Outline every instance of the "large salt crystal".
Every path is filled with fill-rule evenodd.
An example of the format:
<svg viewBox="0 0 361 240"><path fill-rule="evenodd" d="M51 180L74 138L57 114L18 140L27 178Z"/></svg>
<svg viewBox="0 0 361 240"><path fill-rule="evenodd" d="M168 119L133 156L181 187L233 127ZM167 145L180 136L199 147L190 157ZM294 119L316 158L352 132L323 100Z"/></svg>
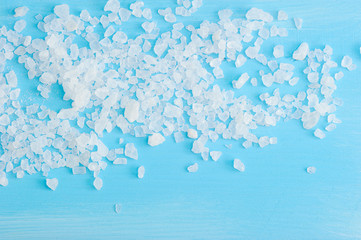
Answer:
<svg viewBox="0 0 361 240"><path fill-rule="evenodd" d="M244 172L245 170L245 166L241 160L239 159L234 159L233 163L233 167L237 170L241 172Z"/></svg>
<svg viewBox="0 0 361 240"><path fill-rule="evenodd" d="M165 139L162 134L158 133L156 133L152 134L152 135L148 137L148 144L153 147L154 146L156 146L162 144L165 140Z"/></svg>
<svg viewBox="0 0 361 240"><path fill-rule="evenodd" d="M239 54L236 59L235 64L236 67L238 68L244 65L247 60L246 57L243 56L245 55Z"/></svg>
<svg viewBox="0 0 361 240"><path fill-rule="evenodd" d="M187 167L187 171L191 173L197 172L198 170L198 163L194 163L194 164Z"/></svg>
<svg viewBox="0 0 361 240"><path fill-rule="evenodd" d="M288 16L286 12L282 10L281 9L278 13L278 19L279 21L283 21L288 20Z"/></svg>
<svg viewBox="0 0 361 240"><path fill-rule="evenodd" d="M326 135L325 134L322 130L318 129L317 128L314 132L314 134L316 137L321 139L325 138Z"/></svg>
<svg viewBox="0 0 361 240"><path fill-rule="evenodd" d="M46 184L51 190L55 191L58 185L58 180L57 178L54 178L50 179L46 179Z"/></svg>
<svg viewBox="0 0 361 240"><path fill-rule="evenodd" d="M124 117L131 123L137 120L139 116L139 110L140 106L139 102L133 99L131 99L126 105L124 113Z"/></svg>
<svg viewBox="0 0 361 240"><path fill-rule="evenodd" d="M310 129L314 127L318 123L320 116L320 114L316 111L312 111L314 112L305 112L302 116L303 127L306 129Z"/></svg>
<svg viewBox="0 0 361 240"><path fill-rule="evenodd" d="M21 32L25 29L26 25L26 21L24 20L18 20L16 23L15 21L14 30L19 33Z"/></svg>
<svg viewBox="0 0 361 240"><path fill-rule="evenodd" d="M109 0L104 7L104 11L118 12L120 8L120 4L118 0Z"/></svg>
<svg viewBox="0 0 361 240"><path fill-rule="evenodd" d="M301 60L301 61L305 59L309 52L309 47L307 43L303 42L293 54L293 59L297 60Z"/></svg>
<svg viewBox="0 0 361 240"><path fill-rule="evenodd" d="M101 178L97 177L96 177L93 183L93 186L97 189L95 190L100 190L102 188L103 184L103 182Z"/></svg>
<svg viewBox="0 0 361 240"><path fill-rule="evenodd" d="M284 57L284 46L282 45L276 45L273 50L273 54L275 58L279 58Z"/></svg>
<svg viewBox="0 0 361 240"><path fill-rule="evenodd" d="M263 11L263 10L255 8L251 8L246 14L246 18L249 20L261 20L265 22L272 22L273 20L273 16L268 13Z"/></svg>
<svg viewBox="0 0 361 240"><path fill-rule="evenodd" d="M140 166L138 169L138 178L141 179L144 177L145 171L145 170L144 166Z"/></svg>
<svg viewBox="0 0 361 240"><path fill-rule="evenodd" d="M312 166L308 167L307 167L306 171L308 172L306 173L312 174L316 173L316 167Z"/></svg>
<svg viewBox="0 0 361 240"><path fill-rule="evenodd" d="M29 8L25 6L21 6L23 7L19 7L15 9L14 8L15 15L14 13L14 17L22 17L26 15L29 10Z"/></svg>
<svg viewBox="0 0 361 240"><path fill-rule="evenodd" d="M133 143L127 143L125 146L125 152L124 150L125 156L126 156L133 159L137 160L138 158L138 152Z"/></svg>
<svg viewBox="0 0 361 240"><path fill-rule="evenodd" d="M249 47L248 47L245 52L246 56L250 58L251 59L252 59L256 58L257 54L258 56L259 48L255 47L251 47L253 46Z"/></svg>
<svg viewBox="0 0 361 240"><path fill-rule="evenodd" d="M222 152L220 151L212 151L211 150L210 155L212 159L212 160L217 161L218 161L222 154Z"/></svg>
<svg viewBox="0 0 361 240"><path fill-rule="evenodd" d="M341 62L341 66L348 69L350 71L354 70L356 69L356 65L354 64L353 63L352 59L351 57L346 55L347 56L344 56Z"/></svg>
<svg viewBox="0 0 361 240"><path fill-rule="evenodd" d="M0 116L0 125L1 125L5 126L10 124L10 119L8 115L4 114Z"/></svg>
<svg viewBox="0 0 361 240"><path fill-rule="evenodd" d="M294 22L296 27L298 30L302 28L303 20L304 19L298 18L294 18Z"/></svg>
<svg viewBox="0 0 361 240"><path fill-rule="evenodd" d="M232 82L233 88L238 89L239 89L248 81L250 77L249 77L248 73L243 73L239 78L238 80L235 80Z"/></svg>
<svg viewBox="0 0 361 240"><path fill-rule="evenodd" d="M61 4L63 5L58 5L54 7L54 13L60 18L64 18L64 19L68 17L69 15L69 6L66 4Z"/></svg>
<svg viewBox="0 0 361 240"><path fill-rule="evenodd" d="M198 132L194 129L190 129L192 128L188 129L187 134L188 138L194 139L198 138Z"/></svg>

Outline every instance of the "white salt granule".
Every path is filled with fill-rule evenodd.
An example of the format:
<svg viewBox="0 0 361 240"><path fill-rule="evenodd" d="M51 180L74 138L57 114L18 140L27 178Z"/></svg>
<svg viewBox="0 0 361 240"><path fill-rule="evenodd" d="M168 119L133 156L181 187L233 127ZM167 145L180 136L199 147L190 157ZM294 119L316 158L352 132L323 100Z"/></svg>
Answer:
<svg viewBox="0 0 361 240"><path fill-rule="evenodd" d="M232 81L233 88L238 89L239 89L248 81L250 77L249 77L248 73L244 73L238 78L240 79Z"/></svg>
<svg viewBox="0 0 361 240"><path fill-rule="evenodd" d="M312 111L314 112L305 112L302 116L303 127L306 129L310 129L314 127L318 123L320 116L320 114L316 111Z"/></svg>
<svg viewBox="0 0 361 240"><path fill-rule="evenodd" d="M245 166L241 161L240 159L234 159L233 163L233 167L237 170L241 172L244 172L245 170Z"/></svg>
<svg viewBox="0 0 361 240"><path fill-rule="evenodd" d="M283 21L288 20L288 16L286 12L281 10L278 12L278 19L279 21Z"/></svg>
<svg viewBox="0 0 361 240"><path fill-rule="evenodd" d="M221 157L222 153L221 151L212 151L211 150L210 155L212 159L212 160L217 161L219 161L217 160Z"/></svg>
<svg viewBox="0 0 361 240"><path fill-rule="evenodd" d="M194 139L198 138L198 132L194 129L188 129L187 134L188 138Z"/></svg>
<svg viewBox="0 0 361 240"><path fill-rule="evenodd" d="M104 11L116 12L116 13L118 12L120 8L120 4L118 0L109 0L104 7Z"/></svg>
<svg viewBox="0 0 361 240"><path fill-rule="evenodd" d="M294 22L297 29L300 30L302 27L303 23L303 19L299 18L294 18Z"/></svg>
<svg viewBox="0 0 361 240"><path fill-rule="evenodd" d="M249 20L261 20L265 22L272 22L273 20L273 16L268 13L260 9L255 8L251 8L246 14L246 18Z"/></svg>
<svg viewBox="0 0 361 240"><path fill-rule="evenodd" d="M23 7L19 7L15 9L14 8L15 15L14 13L14 17L22 17L26 15L29 10L29 8L25 6L21 6Z"/></svg>
<svg viewBox="0 0 361 240"><path fill-rule="evenodd" d="M148 144L153 147L154 146L156 146L162 144L165 140L165 139L162 134L158 133L156 133L152 134L152 135L148 137Z"/></svg>
<svg viewBox="0 0 361 240"><path fill-rule="evenodd" d="M144 177L145 171L145 170L144 166L140 166L138 169L138 178L141 179Z"/></svg>
<svg viewBox="0 0 361 240"><path fill-rule="evenodd" d="M69 6L66 4L61 4L63 5L58 5L54 7L54 13L60 18L67 18L69 15Z"/></svg>
<svg viewBox="0 0 361 240"><path fill-rule="evenodd" d="M356 69L356 65L352 63L354 62L353 61L351 57L346 55L347 56L344 56L341 62L341 66L348 69L350 71L354 70Z"/></svg>
<svg viewBox="0 0 361 240"><path fill-rule="evenodd" d="M74 167L73 166L72 171L74 175L82 174L86 174L86 169L87 168L83 167L77 166L79 167Z"/></svg>
<svg viewBox="0 0 361 240"><path fill-rule="evenodd" d="M124 116L128 121L132 123L133 122L137 120L139 116L139 110L140 106L139 102L133 99L130 99L125 108L124 115Z"/></svg>
<svg viewBox="0 0 361 240"><path fill-rule="evenodd" d="M46 179L46 184L51 190L55 191L58 185L58 180L57 178L54 178L50 179Z"/></svg>
<svg viewBox="0 0 361 240"><path fill-rule="evenodd" d="M308 172L306 173L312 174L316 173L316 168L313 166L309 166L311 167L307 167L306 171Z"/></svg>
<svg viewBox="0 0 361 240"><path fill-rule="evenodd" d="M293 59L303 61L305 59L309 52L309 47L307 43L303 42L293 54Z"/></svg>
<svg viewBox="0 0 361 240"><path fill-rule="evenodd" d="M138 152L133 143L127 143L125 146L125 156L126 156L133 159L137 160L138 158Z"/></svg>
<svg viewBox="0 0 361 240"><path fill-rule="evenodd" d="M244 65L247 60L246 57L245 57L241 54L239 54L236 59L235 64L236 67L238 68Z"/></svg>
<svg viewBox="0 0 361 240"><path fill-rule="evenodd" d="M328 125L325 127L325 130L330 131L332 131L336 129L336 124L332 123Z"/></svg>
<svg viewBox="0 0 361 240"><path fill-rule="evenodd" d="M276 45L273 50L273 54L275 58L279 58L284 57L284 46L282 45Z"/></svg>
<svg viewBox="0 0 361 240"><path fill-rule="evenodd" d="M334 80L339 80L343 78L344 77L344 73L341 71L340 71L336 73L334 78L336 79Z"/></svg>
<svg viewBox="0 0 361 240"><path fill-rule="evenodd" d="M198 163L194 163L194 164L187 167L187 171L191 173L197 172L198 170Z"/></svg>
<svg viewBox="0 0 361 240"><path fill-rule="evenodd" d="M113 164L117 165L126 164L127 164L127 159L125 158L116 158L113 162Z"/></svg>
<svg viewBox="0 0 361 240"><path fill-rule="evenodd" d="M317 128L314 132L314 134L316 137L321 139L325 138L326 135L325 134L322 130L318 129Z"/></svg>
<svg viewBox="0 0 361 240"><path fill-rule="evenodd" d="M114 205L114 210L117 214L120 213L121 209L121 204L117 203Z"/></svg>
<svg viewBox="0 0 361 240"><path fill-rule="evenodd" d="M102 188L103 184L103 182L101 178L97 177L96 177L93 183L93 184L96 189L96 190L100 190Z"/></svg>

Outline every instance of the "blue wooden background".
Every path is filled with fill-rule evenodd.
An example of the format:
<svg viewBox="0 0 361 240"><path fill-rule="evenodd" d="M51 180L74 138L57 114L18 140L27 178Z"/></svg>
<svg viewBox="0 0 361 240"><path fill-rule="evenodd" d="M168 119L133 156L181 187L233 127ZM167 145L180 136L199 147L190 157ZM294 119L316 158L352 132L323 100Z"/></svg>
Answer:
<svg viewBox="0 0 361 240"><path fill-rule="evenodd" d="M222 145L230 141L220 141L213 149L223 150L224 154L218 162L205 162L190 152L191 140L176 145L171 137L162 145L154 148L148 147L145 140L124 136L126 140L135 142L140 154L139 161L131 161L125 166L109 166L101 175L105 185L101 191L96 191L92 185L93 178L89 175L73 176L68 168L51 171L50 176L59 178L59 186L54 193L45 186L45 179L39 174L18 179L9 175L9 186L0 188L0 239L245 239L250 240L361 239L361 65L359 48L361 44L361 1L351 0L305 0L301 1L283 0L204 0L204 6L192 17L178 19L197 26L204 19L217 21L217 10L230 7L236 15L243 16L250 7L260 7L276 16L278 10L285 10L291 17L300 17L304 19L302 32L289 28L289 38L273 40L285 45L286 56L290 56L293 49L302 41L309 41L309 46L323 48L326 43L333 47L335 59L340 63L343 55L350 55L359 66L355 72L345 72L345 78L337 82L336 96L344 99L344 105L338 109L337 115L343 122L323 140L316 139L311 131L304 130L300 122L289 121L268 129L259 129L257 133L278 136L278 144L261 149L257 147L245 150L239 142L232 142L233 147L230 151ZM92 15L101 16L105 0L30 0L2 0L0 4L0 25L13 26L15 20L12 16L14 7L26 5L31 9L27 15L28 27L25 33L40 37L45 36L36 31L34 16L39 13L44 15L49 14L56 3L68 3L73 14L79 14L82 9L88 9ZM17 71L24 101L40 101L36 88L37 81L29 81L23 68L14 64L11 68ZM145 6L154 9L176 6L176 0L145 0ZM54 87L51 105L55 110L71 105L61 99L61 90ZM232 169L232 161L236 156L246 164L246 170L243 174ZM222 84L225 88L241 72L229 69ZM114 146L121 133L115 132L105 137L107 143ZM196 174L188 174L185 167L197 161L200 169ZM143 180L136 179L136 168L141 165L145 166L146 174ZM317 167L317 173L309 176L304 169L311 165ZM115 202L122 204L121 214L116 214L113 210ZM141 29L136 25L131 31L135 34ZM124 0L121 5L129 7L130 1ZM255 90L250 90L251 96L256 99ZM250 72L257 70L257 65L250 67ZM319 127L324 127L326 123L320 123ZM34 96L29 100L25 96Z"/></svg>

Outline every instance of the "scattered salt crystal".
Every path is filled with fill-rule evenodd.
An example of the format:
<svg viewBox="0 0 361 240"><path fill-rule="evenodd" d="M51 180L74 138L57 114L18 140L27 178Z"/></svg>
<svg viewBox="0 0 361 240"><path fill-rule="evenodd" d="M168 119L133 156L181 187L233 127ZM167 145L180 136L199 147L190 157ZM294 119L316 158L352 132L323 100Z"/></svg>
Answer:
<svg viewBox="0 0 361 240"><path fill-rule="evenodd" d="M217 161L219 161L217 160L221 157L222 153L221 151L212 151L211 150L210 155L212 159L212 160Z"/></svg>
<svg viewBox="0 0 361 240"><path fill-rule="evenodd" d="M193 173L198 171L198 163L194 163L194 164L187 167L188 172Z"/></svg>
<svg viewBox="0 0 361 240"><path fill-rule="evenodd" d="M188 129L187 134L188 137L192 139L194 139L198 138L198 132L194 129Z"/></svg>
<svg viewBox="0 0 361 240"><path fill-rule="evenodd" d="M125 158L116 158L113 162L113 164L117 165L126 164L127 164L127 159Z"/></svg>
<svg viewBox="0 0 361 240"><path fill-rule="evenodd" d="M314 132L314 135L319 138L321 139L325 138L326 135L325 134L322 130L318 129L317 128Z"/></svg>
<svg viewBox="0 0 361 240"><path fill-rule="evenodd" d="M118 144L122 144L124 141L124 139L123 138L119 138L119 140Z"/></svg>
<svg viewBox="0 0 361 240"><path fill-rule="evenodd" d="M279 21L283 21L288 20L288 16L286 12L281 10L278 12L278 19Z"/></svg>
<svg viewBox="0 0 361 240"><path fill-rule="evenodd" d="M282 45L277 45L274 47L273 54L275 58L279 58L284 57L284 46Z"/></svg>
<svg viewBox="0 0 361 240"><path fill-rule="evenodd" d="M60 18L67 18L69 15L69 6L66 4L61 4L63 5L58 5L54 7L54 13Z"/></svg>
<svg viewBox="0 0 361 240"><path fill-rule="evenodd" d="M165 21L170 22L171 23L176 22L176 17L173 13L169 13L164 16Z"/></svg>
<svg viewBox="0 0 361 240"><path fill-rule="evenodd" d="M294 18L294 22L296 27L298 30L302 28L303 20L304 19L298 18Z"/></svg>
<svg viewBox="0 0 361 240"><path fill-rule="evenodd" d="M277 137L272 137L269 139L269 143L272 144L277 144Z"/></svg>
<svg viewBox="0 0 361 240"><path fill-rule="evenodd" d="M303 42L293 54L293 58L296 60L300 60L303 61L305 59L309 52L309 47L307 43Z"/></svg>
<svg viewBox="0 0 361 240"><path fill-rule="evenodd" d="M108 0L108 1L104 7L104 11L118 12L120 8L120 4L118 0Z"/></svg>
<svg viewBox="0 0 361 240"><path fill-rule="evenodd" d="M50 179L46 179L46 184L51 190L55 191L56 187L57 189L58 184L58 180L57 178L54 178Z"/></svg>
<svg viewBox="0 0 361 240"><path fill-rule="evenodd" d="M316 172L316 168L313 166L309 166L311 167L307 167L306 171L308 172L306 173L313 174Z"/></svg>
<svg viewBox="0 0 361 240"><path fill-rule="evenodd" d="M239 89L248 81L250 77L249 77L248 73L244 73L238 78L240 79L232 81L233 88Z"/></svg>
<svg viewBox="0 0 361 240"><path fill-rule="evenodd" d="M178 143L184 141L184 137L182 133L181 132L177 132L175 133L174 134L174 138L176 143Z"/></svg>
<svg viewBox="0 0 361 240"><path fill-rule="evenodd" d="M257 86L257 79L256 78L252 78L250 82L251 82L252 86Z"/></svg>
<svg viewBox="0 0 361 240"><path fill-rule="evenodd" d="M138 178L141 179L144 177L145 171L145 170L144 166L140 166L138 169Z"/></svg>
<svg viewBox="0 0 361 240"><path fill-rule="evenodd" d="M133 122L137 120L139 116L139 110L140 106L139 102L133 99L131 99L127 104L125 108L124 115L124 116L129 122Z"/></svg>
<svg viewBox="0 0 361 240"><path fill-rule="evenodd" d="M14 8L15 15L14 13L14 17L22 17L26 15L29 10L29 8L25 6L21 6L23 7L19 7L15 9Z"/></svg>
<svg viewBox="0 0 361 240"><path fill-rule="evenodd" d="M330 131L332 131L336 129L336 124L332 123L328 125L325 127L325 130Z"/></svg>
<svg viewBox="0 0 361 240"><path fill-rule="evenodd" d="M76 166L78 167L74 167L73 166L72 171L74 175L81 174L86 174L86 168L84 167Z"/></svg>
<svg viewBox="0 0 361 240"><path fill-rule="evenodd" d="M145 8L142 13L143 17L148 20L152 19L152 14L151 9L147 8Z"/></svg>
<svg viewBox="0 0 361 240"><path fill-rule="evenodd" d="M96 189L96 190L100 190L102 188L103 184L103 182L101 178L97 177L96 177L93 183L93 184Z"/></svg>
<svg viewBox="0 0 361 240"><path fill-rule="evenodd" d="M10 119L8 115L4 114L0 116L0 125L1 125L5 126L10 124Z"/></svg>
<svg viewBox="0 0 361 240"><path fill-rule="evenodd" d="M233 167L237 170L241 172L244 172L245 170L245 166L241 161L240 159L234 159L233 163Z"/></svg>
<svg viewBox="0 0 361 240"><path fill-rule="evenodd" d="M312 111L314 112L305 112L302 116L303 127L306 129L310 129L314 127L318 123L320 116L320 114L316 111Z"/></svg>
<svg viewBox="0 0 361 240"><path fill-rule="evenodd" d="M247 57L248 57L251 59L257 58L256 57L258 54L259 49L256 47L248 47L245 52Z"/></svg>
<svg viewBox="0 0 361 240"><path fill-rule="evenodd" d="M125 156L126 156L133 159L137 160L138 158L138 152L133 143L127 143L125 146Z"/></svg>
<svg viewBox="0 0 361 240"><path fill-rule="evenodd" d="M353 63L352 59L351 57L346 55L347 56L344 56L341 62L341 66L348 69L350 71L354 70L356 69L356 65L354 64Z"/></svg>
<svg viewBox="0 0 361 240"><path fill-rule="evenodd" d="M244 65L247 60L242 54L239 54L236 59L235 64L236 67L238 68Z"/></svg>
<svg viewBox="0 0 361 240"><path fill-rule="evenodd" d="M156 133L152 134L152 135L148 137L148 144L153 147L154 146L156 146L162 144L165 140L165 138L159 133Z"/></svg>
<svg viewBox="0 0 361 240"><path fill-rule="evenodd" d="M120 213L121 209L121 204L117 203L114 205L114 210L117 214Z"/></svg>
<svg viewBox="0 0 361 240"><path fill-rule="evenodd" d="M273 16L268 13L263 11L263 10L255 8L251 8L246 14L246 18L249 20L261 20L265 22L272 22L273 20Z"/></svg>
<svg viewBox="0 0 361 240"><path fill-rule="evenodd" d="M156 27L156 23L154 22L145 22L142 24L142 28L148 33L151 33L155 28Z"/></svg>
<svg viewBox="0 0 361 240"><path fill-rule="evenodd" d="M342 71L338 71L340 72L336 73L334 78L336 79L334 80L339 80L343 78L344 77L344 73Z"/></svg>

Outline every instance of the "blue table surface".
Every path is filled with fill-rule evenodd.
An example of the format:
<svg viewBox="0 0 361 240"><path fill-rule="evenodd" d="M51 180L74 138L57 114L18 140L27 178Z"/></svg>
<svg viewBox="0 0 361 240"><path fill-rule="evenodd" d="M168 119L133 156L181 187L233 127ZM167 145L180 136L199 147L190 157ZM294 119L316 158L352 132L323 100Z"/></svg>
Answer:
<svg viewBox="0 0 361 240"><path fill-rule="evenodd" d="M217 21L217 10L230 7L236 16L244 16L246 11L252 7L262 8L276 17L278 9L286 11L290 18L287 26L293 26L292 17L299 17L304 19L302 32L289 27L289 38L275 38L267 45L284 44L286 56L290 56L301 41L307 41L311 48L323 48L326 43L333 47L335 60L339 63L344 55L350 55L358 66L357 70L350 72L344 69L345 77L338 82L335 96L343 99L344 105L338 109L336 114L343 122L323 140L315 138L312 131L304 130L300 121L280 122L276 127L257 129L258 134L278 137L278 144L261 148L244 149L238 141L219 141L211 147L224 152L219 162L206 162L190 151L192 141L188 140L178 144L169 136L164 144L153 148L148 146L144 138L139 139L122 134L119 130L105 136L104 141L111 147L115 147L119 137L124 137L127 142L134 142L138 148L140 156L138 161L131 161L125 166L110 166L100 174L105 186L97 192L92 185L93 178L90 174L73 176L69 169L58 169L50 172L50 176L59 178L58 190L52 192L45 186L45 178L41 174L27 175L21 180L9 174L9 186L0 188L0 239L249 239L272 240L325 239L330 240L361 239L361 85L360 81L361 65L359 48L361 44L361 1L349 0L307 0L301 1L279 0L222 0L204 0L203 6L191 17L177 17L183 22L197 26L204 19ZM15 20L12 16L14 7L26 5L31 9L25 18L29 24L24 33L43 38L44 34L36 30L34 16L39 13L45 16L51 12L55 4L68 3L73 14L79 14L82 9L88 9L93 16L101 16L105 0L55 0L51 1L35 0L2 0L0 4L0 24L13 27ZM36 90L37 80L28 81L24 67L14 63L8 67L16 70L22 92L23 103L41 102L56 110L70 106L69 102L62 100L61 87L54 87L49 102L43 101ZM156 14L155 9L176 6L176 0L145 0L145 6L153 10L154 19L160 20L160 16ZM235 77L240 75L241 70L228 67L224 79L217 80L220 85L227 88ZM256 101L257 94L268 89L263 87L253 88L250 84L241 91ZM240 158L246 165L246 171L241 173L234 170L232 164L234 158ZM188 174L185 167L196 162L200 165L197 174ZM137 168L144 164L146 171L144 179L140 180L136 177ZM141 31L140 26L136 24L130 28L123 26L131 34L135 35ZM309 166L316 166L317 174L307 174L305 170ZM114 212L114 203L119 203L123 206L120 215ZM261 65L255 64L247 67L247 72L255 72ZM131 1L123 0L120 5L128 8ZM233 143L233 149L226 149L224 143ZM304 90L301 84L289 91ZM322 120L317 127L324 128L327 124ZM160 23L163 29L169 27L169 23ZM289 90L281 86L276 86L285 92ZM267 55L272 51L263 48Z"/></svg>

